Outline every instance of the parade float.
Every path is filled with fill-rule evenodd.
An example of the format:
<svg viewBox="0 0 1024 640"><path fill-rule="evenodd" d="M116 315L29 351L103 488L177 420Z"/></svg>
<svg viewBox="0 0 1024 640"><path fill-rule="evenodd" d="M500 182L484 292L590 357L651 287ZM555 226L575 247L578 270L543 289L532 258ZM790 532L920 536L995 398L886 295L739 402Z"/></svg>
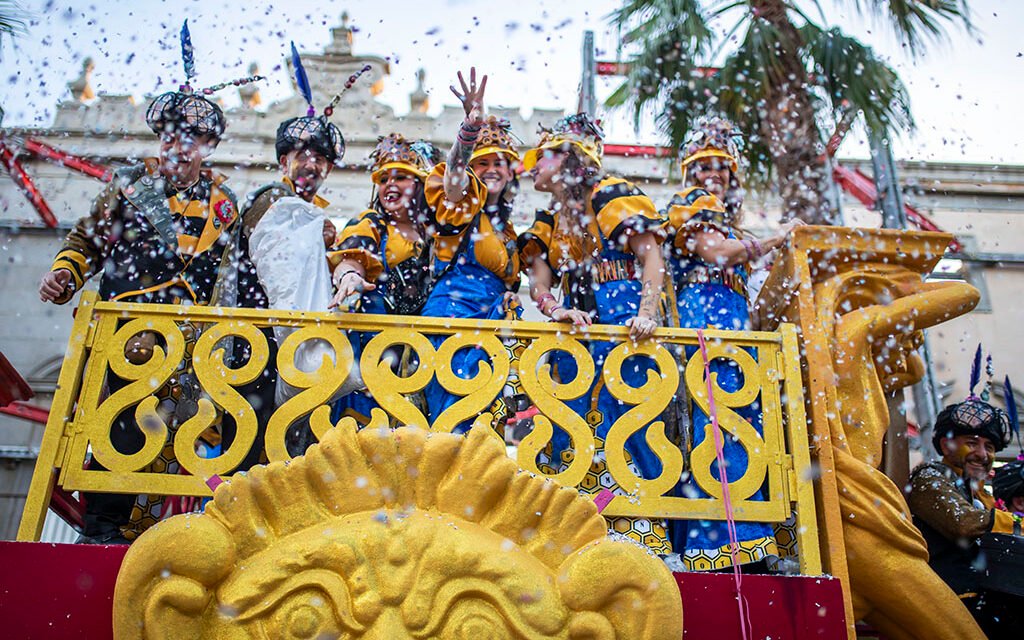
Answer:
<svg viewBox="0 0 1024 640"><path fill-rule="evenodd" d="M979 296L967 283L926 280L952 238L949 234L832 227L799 228L781 252L754 307L759 332L659 329L654 338L634 344L626 328L596 325L583 332L555 323L485 321L114 303L82 295L16 542L3 543L3 615L20 637L391 638L401 637L716 638L956 637L950 622L932 614L955 598L927 566L927 553L898 488L880 470L889 419L887 396L919 379L924 370L914 353L924 329L971 311ZM660 558L606 532L603 515L772 522L784 562L775 574L672 572ZM203 509L165 519L130 546L37 544L48 507L72 518L85 491L210 499ZM584 342L590 338L617 342L600 375L611 394L633 408L613 425L604 444L609 474L631 495L610 496L587 474L594 442L587 415L574 414L564 403L585 393L596 371ZM684 393L745 448L750 460L742 476L716 479L716 437L687 452L666 426L665 409ZM363 381L381 407L361 431L348 416L332 425L328 403L355 365L346 330L375 333L357 364ZM272 364L267 328L293 328L276 352L277 375L298 390L263 425L238 390ZM189 361L203 392L195 415L173 431L162 417L153 394ZM532 429L509 448L498 401L510 386L529 399ZM662 462L661 476L641 479L629 470L624 441L648 424L647 443ZM201 457L194 442L224 412L235 416L236 434L216 458ZM431 423L411 398L433 379L462 399ZM571 435L575 455L563 471L552 475L539 460L555 425ZM309 340L325 340L339 356L312 374L295 368L295 350ZM128 454L112 447L109 433L118 417L133 414L145 437L141 448ZM705 375L710 360L730 359L743 371L743 388L727 394ZM454 375L449 362L463 348L482 348L489 359L471 380ZM651 357L657 369L640 388L626 385L617 373L629 357ZM125 345L142 330L158 333L160 346L140 365L125 360ZM286 441L289 427L306 418L319 443L292 459ZM556 350L573 355L580 374L568 383L555 382L545 357ZM395 375L388 354L395 346L412 350L419 365L408 375ZM671 491L682 473L689 472L710 499L680 497ZM763 439L735 411L756 401L763 408ZM243 365L226 358L226 341L249 343L251 355ZM234 471L254 446L268 463L238 475ZM181 467L178 475L155 472L170 451ZM466 419L475 423L467 437L450 433ZM185 349L187 333L200 334L191 353ZM112 375L126 383L112 393L106 384ZM105 469L85 468L90 455ZM763 487L766 501L749 499Z"/></svg>

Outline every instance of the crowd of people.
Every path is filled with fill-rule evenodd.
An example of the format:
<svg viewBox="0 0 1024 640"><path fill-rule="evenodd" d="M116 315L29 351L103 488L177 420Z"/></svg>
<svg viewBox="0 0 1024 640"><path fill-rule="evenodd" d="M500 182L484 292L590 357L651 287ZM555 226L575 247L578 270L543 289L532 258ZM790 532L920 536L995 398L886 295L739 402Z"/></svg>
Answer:
<svg viewBox="0 0 1024 640"><path fill-rule="evenodd" d="M551 321L583 326L595 323L626 326L632 340L647 340L659 326L749 330L747 283L752 264L782 244L800 221L786 222L775 235L759 239L742 228L741 134L725 120L712 118L696 121L681 151L681 190L660 207L631 182L604 171L602 128L586 112L560 119L531 146L520 143L507 122L485 113L486 75L478 81L475 68L452 89L466 113L448 153L394 132L382 137L372 155L369 206L338 231L325 216L320 188L345 154L345 141L327 106L319 115L307 91L308 112L279 124L275 149L281 177L249 194L241 208L222 175L205 167L227 128L225 114L204 92L188 85L156 97L145 116L160 141L158 156L120 170L68 236L39 289L42 300L63 304L93 275L100 275L100 296L105 300L151 303L215 305L473 319L518 319L523 307L517 291L525 276L533 305ZM990 534L1019 535L1024 501L1022 462L1004 467L996 481L998 503L983 488L996 451L1008 443L1008 414L973 396L939 415L935 444L942 459L914 471L909 503L932 552L933 567L977 610L992 610L994 600L978 582L978 539ZM733 553L725 522L610 518L609 528L635 538L660 554L678 553L687 569L729 569L735 559L752 570L766 567L778 553L770 524L737 522ZM102 543L129 542L167 513L166 503L149 496L88 494L85 540ZM568 403L579 416L587 416L598 446L589 471L598 481L586 485L628 495L608 474L603 443L611 425L629 409L606 390L599 372L614 343L592 340L585 342L597 370L589 392ZM187 366L154 393L173 428L193 415L202 392ZM364 424L377 403L354 376L332 399L334 420L349 414ZM517 233L510 219L523 175L551 199L526 231ZM267 417L282 400L282 384L271 368L241 390ZM627 460L638 477L657 477L662 467L641 430L626 442ZM433 420L460 398L432 379L422 394L423 413ZM131 415L120 416L110 432L115 447L126 454L138 450L143 438ZM540 461L552 474L565 468L573 442L558 428ZM737 391L743 379L734 362L717 360L709 365L723 391ZM125 358L143 363L161 338L145 331L128 342ZM485 355L479 349L457 351L451 365L457 375L470 378ZM711 418L695 405L689 405L691 448L701 445ZM722 453L732 473L742 474L747 462L745 449L727 436ZM653 363L631 357L621 370L625 382L640 387ZM225 414L207 440L213 452L233 441L233 419ZM555 352L551 363L561 380L575 380L578 362L568 353ZM694 481L684 478L674 490L677 496L708 497ZM756 401L740 413L760 433L762 412ZM349 337L357 357L372 336L353 332ZM170 442L160 468L176 473ZM241 468L259 463L260 438ZM290 330L266 335L275 350ZM246 359L247 344L234 345L237 358ZM304 299L295 292L321 281ZM110 390L124 383L110 373Z"/></svg>

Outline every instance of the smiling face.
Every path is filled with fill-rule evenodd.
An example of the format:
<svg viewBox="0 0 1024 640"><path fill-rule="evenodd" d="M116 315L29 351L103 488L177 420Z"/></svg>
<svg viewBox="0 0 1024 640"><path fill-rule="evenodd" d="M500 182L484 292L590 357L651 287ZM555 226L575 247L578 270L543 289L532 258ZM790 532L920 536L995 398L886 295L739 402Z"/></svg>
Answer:
<svg viewBox="0 0 1024 640"><path fill-rule="evenodd" d="M333 164L324 156L309 149L296 149L280 157L279 161L283 172L294 184L297 195L307 201L311 201L333 168Z"/></svg>
<svg viewBox="0 0 1024 640"><path fill-rule="evenodd" d="M495 203L512 179L514 175L507 156L497 153L491 153L479 157L472 160L469 166L487 187L489 204Z"/></svg>
<svg viewBox="0 0 1024 640"><path fill-rule="evenodd" d="M994 463L996 450L993 442L984 436L974 435L960 435L950 438L942 438L940 442L944 453L944 459L952 465L963 469L965 475L975 481L982 482L987 479Z"/></svg>
<svg viewBox="0 0 1024 640"><path fill-rule="evenodd" d="M396 214L406 213L411 207L417 179L413 174L393 168L382 180L378 188L378 196L385 213Z"/></svg>
<svg viewBox="0 0 1024 640"><path fill-rule="evenodd" d="M164 132L160 138L161 144L159 154L159 170L162 176L174 187L180 189L189 187L199 179L203 161L213 153L219 141L212 136L197 136L182 132Z"/></svg>
<svg viewBox="0 0 1024 640"><path fill-rule="evenodd" d="M728 161L723 158L715 157L709 157L695 161L689 165L687 173L690 180L697 186L702 187L720 199L724 201L731 179L731 171Z"/></svg>

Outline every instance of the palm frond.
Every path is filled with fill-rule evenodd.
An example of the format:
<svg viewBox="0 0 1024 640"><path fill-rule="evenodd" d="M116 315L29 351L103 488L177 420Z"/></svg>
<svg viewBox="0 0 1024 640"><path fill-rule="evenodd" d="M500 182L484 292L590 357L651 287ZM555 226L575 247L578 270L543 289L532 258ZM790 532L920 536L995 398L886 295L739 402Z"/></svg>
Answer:
<svg viewBox="0 0 1024 640"><path fill-rule="evenodd" d="M855 39L845 35L837 28L822 30L813 25L804 25L801 30L805 44L805 56L814 81L826 98L833 115L839 118L844 111L851 109L862 113L868 130L874 133L887 134L894 130L913 131L915 124L910 110L909 97L906 88L892 67L876 55L872 49Z"/></svg>
<svg viewBox="0 0 1024 640"><path fill-rule="evenodd" d="M24 11L18 3L12 0L0 0L0 34L17 35L25 33L26 27L26 15Z"/></svg>
<svg viewBox="0 0 1024 640"><path fill-rule="evenodd" d="M865 10L888 21L897 36L914 57L924 53L929 43L941 41L946 37L945 27L950 26L962 25L969 33L973 31L968 0L852 0L859 11Z"/></svg>
<svg viewBox="0 0 1024 640"><path fill-rule="evenodd" d="M624 43L641 43L639 51L630 61L631 71L626 79L605 103L610 107L632 106L634 122L639 122L643 112L651 103L663 101L662 90L666 83L673 85L686 82L696 70L696 60L706 52L713 42L713 34L705 18L699 0L627 0L620 9L611 14L611 21L622 29Z"/></svg>

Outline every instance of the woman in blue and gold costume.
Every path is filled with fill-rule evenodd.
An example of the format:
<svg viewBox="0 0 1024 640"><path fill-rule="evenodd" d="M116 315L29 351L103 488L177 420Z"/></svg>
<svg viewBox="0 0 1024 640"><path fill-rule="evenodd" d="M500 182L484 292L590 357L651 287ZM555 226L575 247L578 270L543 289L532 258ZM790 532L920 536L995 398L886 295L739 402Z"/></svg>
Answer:
<svg viewBox="0 0 1024 640"><path fill-rule="evenodd" d="M519 240L521 258L530 282L531 296L541 312L553 320L583 326L596 323L629 326L632 340L648 338L659 325L659 303L662 293L664 265L660 246L664 223L651 200L629 181L602 174L603 135L596 123L583 113L560 119L551 130L544 130L538 146L524 154L524 166L533 177L536 190L552 194L552 209L538 212L534 224ZM603 385L601 369L615 343L592 341L586 344L595 363L595 378L588 393L566 403L576 415L584 416L595 431L596 449L589 473L592 481L583 483L589 493L608 487L615 495L628 496L628 490L615 484L605 463L604 442L610 428L631 406L617 401ZM618 517L609 519L610 528L637 540L658 553L668 553L670 549L663 521ZM626 442L627 459L634 475L650 480L661 474L661 462L646 444L646 428L632 435ZM576 451L566 432L556 427L549 452L540 454L541 469L559 473ZM627 358L621 369L623 381L634 387L643 386L654 363L642 357ZM553 352L550 358L560 380L573 381L578 373L575 359L567 353ZM559 303L552 291L560 283L562 299Z"/></svg>
<svg viewBox="0 0 1024 640"><path fill-rule="evenodd" d="M519 186L514 171L520 160L508 121L484 116L483 101L487 75L477 84L476 71L472 68L468 84L460 71L458 75L462 91L450 88L463 104L466 116L445 162L435 166L426 180L425 195L431 214L430 224L433 228L433 272L435 283L423 310L423 316L472 319L518 319L521 311L516 294L520 281L516 234L511 221L512 205ZM434 380L426 387L425 394L431 422L459 399ZM456 353L451 365L458 376L466 378L476 375L479 363L487 358L481 349L463 349ZM464 431L470 425L462 423L456 430ZM442 340L434 338L435 346Z"/></svg>
<svg viewBox="0 0 1024 640"><path fill-rule="evenodd" d="M698 120L682 148L683 189L672 197L666 212L669 220L669 262L675 298L671 324L684 328L751 330L746 284L749 276L749 264L785 242L790 230L802 222L787 223L779 234L760 241L740 228L743 195L739 172L739 145L741 138L725 120L715 118ZM674 521L672 541L688 570L716 570L732 567L727 526L725 521ZM740 564L759 563L778 554L771 525L762 523L736 522ZM747 452L734 437L725 433L723 450L730 478L740 478L747 467ZM734 361L714 360L709 367L723 391L734 392L742 387L742 375ZM695 404L691 404L693 450L714 446L709 417ZM757 400L749 406L734 409L763 435L761 409ZM677 489L688 498L709 498L691 477ZM687 357L699 357L696 347L687 348ZM712 475L718 479L717 463L712 462ZM765 499L760 491L751 499Z"/></svg>
<svg viewBox="0 0 1024 640"><path fill-rule="evenodd" d="M419 315L425 302L425 293L429 288L429 238L425 225L427 211L424 199L424 183L434 159L434 148L429 143L408 141L399 133L380 138L372 156L372 180L375 186L371 206L343 229L328 257L338 264L333 273L337 291L332 305L363 313ZM333 421L345 416L353 417L362 425L367 424L371 409L379 405L363 391L354 391L334 404ZM353 333L350 337L357 360L371 334Z"/></svg>

